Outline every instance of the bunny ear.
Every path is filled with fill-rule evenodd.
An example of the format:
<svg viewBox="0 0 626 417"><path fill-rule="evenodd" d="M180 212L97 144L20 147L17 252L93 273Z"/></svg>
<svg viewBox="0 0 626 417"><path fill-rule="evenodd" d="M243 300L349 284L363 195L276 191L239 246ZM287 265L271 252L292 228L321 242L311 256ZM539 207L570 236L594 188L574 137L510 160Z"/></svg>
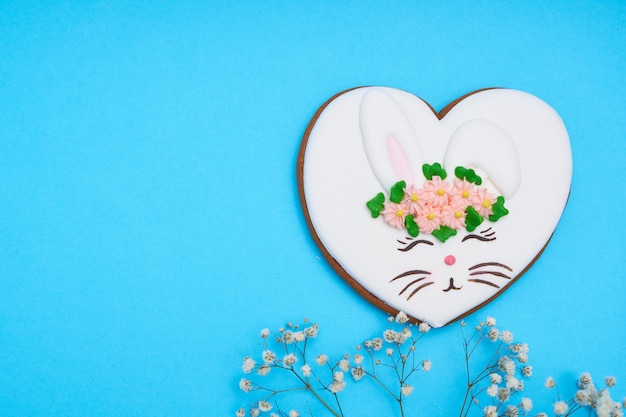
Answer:
<svg viewBox="0 0 626 417"><path fill-rule="evenodd" d="M419 177L421 167L423 163L422 151L408 118L398 103L381 89L373 89L368 91L361 100L359 119L365 152L373 172L385 190L389 189L400 180L404 180L408 186L414 184L414 180Z"/></svg>
<svg viewBox="0 0 626 417"><path fill-rule="evenodd" d="M519 156L516 148L512 140L505 130L493 123L483 120L471 120L460 125L453 134L447 146L444 162L444 166L449 169L453 169L459 166L477 168L484 172L490 181L505 198L511 198L517 191L521 182L521 172Z"/></svg>

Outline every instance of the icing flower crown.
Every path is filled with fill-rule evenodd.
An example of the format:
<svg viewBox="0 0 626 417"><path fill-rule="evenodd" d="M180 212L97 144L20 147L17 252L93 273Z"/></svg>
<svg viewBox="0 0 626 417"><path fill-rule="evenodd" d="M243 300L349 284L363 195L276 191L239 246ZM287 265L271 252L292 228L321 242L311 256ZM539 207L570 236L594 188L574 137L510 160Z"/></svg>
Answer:
<svg viewBox="0 0 626 417"><path fill-rule="evenodd" d="M406 229L410 236L415 237L421 232L431 234L442 242L457 234L457 230L465 228L469 232L473 232L485 219L495 222L510 212L504 207L504 197L492 194L482 185L482 178L472 170L460 166L455 168L455 178L452 182L446 181L447 173L438 162L431 165L425 164L421 167L426 179L421 189L412 185L407 187L406 181L400 181L391 187L389 201L386 203L384 193L379 193L365 204L375 219L381 214L388 224L399 229Z"/></svg>

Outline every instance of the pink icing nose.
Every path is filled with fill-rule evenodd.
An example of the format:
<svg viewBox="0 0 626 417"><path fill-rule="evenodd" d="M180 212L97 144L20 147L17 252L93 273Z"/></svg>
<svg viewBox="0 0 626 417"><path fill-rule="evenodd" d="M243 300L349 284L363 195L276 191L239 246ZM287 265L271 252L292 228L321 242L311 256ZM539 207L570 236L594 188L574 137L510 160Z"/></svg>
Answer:
<svg viewBox="0 0 626 417"><path fill-rule="evenodd" d="M445 257L444 261L446 265L453 265L456 261L455 257L453 255L449 255Z"/></svg>

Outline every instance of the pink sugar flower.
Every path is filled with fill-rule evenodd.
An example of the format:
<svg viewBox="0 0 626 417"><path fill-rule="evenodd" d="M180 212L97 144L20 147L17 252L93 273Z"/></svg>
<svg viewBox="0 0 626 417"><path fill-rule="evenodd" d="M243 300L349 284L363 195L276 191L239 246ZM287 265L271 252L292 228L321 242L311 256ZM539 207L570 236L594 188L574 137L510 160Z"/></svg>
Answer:
<svg viewBox="0 0 626 417"><path fill-rule="evenodd" d="M495 195L488 192L486 188L482 187L477 188L476 199L472 205L474 208L481 216L486 217L490 216L493 212L492 211L492 206L496 199Z"/></svg>
<svg viewBox="0 0 626 417"><path fill-rule="evenodd" d="M423 190L412 185L404 189L404 198L402 203L407 205L410 214L415 215L424 208L425 202L423 198Z"/></svg>
<svg viewBox="0 0 626 417"><path fill-rule="evenodd" d="M390 202L384 204L384 209L382 212L383 217L386 222L392 226L400 229L404 229L404 222L406 217L409 213L409 210L406 204L402 203L399 204Z"/></svg>
<svg viewBox="0 0 626 417"><path fill-rule="evenodd" d="M451 201L454 206L459 207L466 207L473 204L476 199L477 190L475 185L471 183L466 180L455 179L451 193Z"/></svg>
<svg viewBox="0 0 626 417"><path fill-rule="evenodd" d="M449 227L456 230L461 229L465 227L465 209L461 209L452 205L449 205L442 208L441 213L441 224Z"/></svg>
<svg viewBox="0 0 626 417"><path fill-rule="evenodd" d="M441 209L430 205L426 205L416 218L416 222L419 228L419 231L425 233L432 233L432 231L438 229L441 225Z"/></svg>
<svg viewBox="0 0 626 417"><path fill-rule="evenodd" d="M450 196L451 187L449 183L443 180L439 176L435 176L430 180L425 181L424 186L424 191L423 195L424 201L434 207L442 207L448 204Z"/></svg>

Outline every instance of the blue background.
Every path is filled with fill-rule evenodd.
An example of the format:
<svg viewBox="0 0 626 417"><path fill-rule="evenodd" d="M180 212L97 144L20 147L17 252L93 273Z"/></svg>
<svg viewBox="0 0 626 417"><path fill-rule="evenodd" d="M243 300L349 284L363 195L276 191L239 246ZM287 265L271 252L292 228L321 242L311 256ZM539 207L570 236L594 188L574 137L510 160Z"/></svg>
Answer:
<svg viewBox="0 0 626 417"><path fill-rule="evenodd" d="M500 298L468 319L472 323L490 314L530 345L536 392L549 404L553 394L540 388L548 374L569 385L561 393L572 394L572 380L587 369L599 380L610 373L619 377L616 392L626 396L626 362L625 243L623 174L626 137L626 3L617 1L439 2L200 2L27 2L6 0L0 3L0 416L183 416L230 415L253 399L238 390L243 355L260 355L259 330L308 317L320 323L319 349L338 356L384 329L385 315L358 297L328 266L309 235L300 208L295 177L296 156L303 132L318 106L338 91L361 85L387 85L411 91L439 109L457 97L478 88L498 86L524 90L542 98L560 113L570 133L575 164L570 201L549 247L531 270ZM459 328L454 325L428 334L425 354L434 362L411 406L427 415L453 415L460 405L462 382ZM391 414L394 405L385 399L374 407L359 397L346 397L346 415Z"/></svg>

